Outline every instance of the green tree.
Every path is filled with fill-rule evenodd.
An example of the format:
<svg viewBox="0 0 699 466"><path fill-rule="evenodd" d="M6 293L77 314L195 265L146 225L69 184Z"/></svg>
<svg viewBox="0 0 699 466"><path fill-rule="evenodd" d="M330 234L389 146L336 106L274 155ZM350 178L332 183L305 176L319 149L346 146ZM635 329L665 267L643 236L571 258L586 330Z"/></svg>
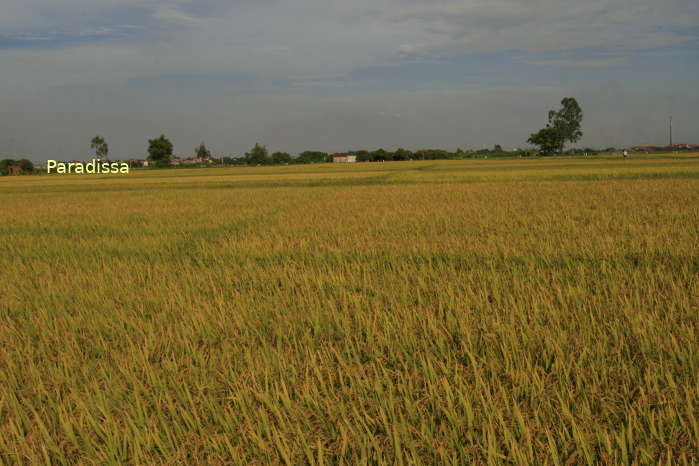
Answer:
<svg viewBox="0 0 699 466"><path fill-rule="evenodd" d="M196 157L200 159L207 159L211 158L211 153L207 148L204 143L203 141L195 150Z"/></svg>
<svg viewBox="0 0 699 466"><path fill-rule="evenodd" d="M583 134L581 129L581 125L583 117L583 113L581 108L576 99L572 97L567 97L561 100L561 109L557 111L550 110L549 115L549 125L557 129L563 141L568 141L574 146L577 141L581 138ZM564 147L562 143L561 150Z"/></svg>
<svg viewBox="0 0 699 466"><path fill-rule="evenodd" d="M436 149L422 149L417 151L413 154L414 158L420 160L431 160L448 159L453 158L453 155L448 152L444 150Z"/></svg>
<svg viewBox="0 0 699 466"><path fill-rule="evenodd" d="M391 160L392 158L392 154L382 148L378 149L378 150L371 152L371 160L374 161L382 161Z"/></svg>
<svg viewBox="0 0 699 466"><path fill-rule="evenodd" d="M149 140L149 146L148 151L150 160L155 162L159 166L166 166L170 165L171 159L173 152L173 145L163 134L158 138Z"/></svg>
<svg viewBox="0 0 699 466"><path fill-rule="evenodd" d="M277 164L287 164L292 162L292 158L291 155L285 152L274 152L271 157L271 159L272 163Z"/></svg>
<svg viewBox="0 0 699 466"><path fill-rule="evenodd" d="M499 153L503 152L503 149L501 145L497 144L494 147L493 152Z"/></svg>
<svg viewBox="0 0 699 466"><path fill-rule="evenodd" d="M394 153L393 156L393 160L398 160L396 161L404 160L408 160L412 159L412 155L413 155L410 151L402 148L398 148Z"/></svg>
<svg viewBox="0 0 699 466"><path fill-rule="evenodd" d="M26 159L20 159L17 163L21 168L23 172L30 173L34 171L34 165L30 160Z"/></svg>
<svg viewBox="0 0 699 466"><path fill-rule="evenodd" d="M527 142L534 145L539 146L541 155L550 155L558 152L562 149L563 141L561 138L559 130L548 125L546 127L531 135Z"/></svg>
<svg viewBox="0 0 699 466"><path fill-rule="evenodd" d="M264 165L269 163L270 161L266 147L257 143L254 146L251 151L245 154L245 160L247 164L252 165Z"/></svg>
<svg viewBox="0 0 699 466"><path fill-rule="evenodd" d="M0 161L0 175L9 175L9 166L19 166L24 173L30 173L34 171L34 164L27 159L21 159L17 160L13 159L4 159Z"/></svg>
<svg viewBox="0 0 699 466"><path fill-rule="evenodd" d="M582 137L581 125L583 113L576 99L572 97L567 97L561 100L561 107L558 111L554 110L550 110L548 114L548 122L547 126L536 133L532 134L528 140L529 143L539 146L543 155L549 155L555 153L561 153L565 146L566 140L574 144Z"/></svg>
<svg viewBox="0 0 699 466"><path fill-rule="evenodd" d="M2 159L4 160L0 160L0 175L8 175L9 173L9 166L17 164L16 163L16 161L12 159Z"/></svg>
<svg viewBox="0 0 699 466"><path fill-rule="evenodd" d="M355 151L354 154L356 155L358 163L359 162L363 162L370 161L370 153L366 150L358 150L360 151Z"/></svg>
<svg viewBox="0 0 699 466"><path fill-rule="evenodd" d="M104 138L98 135L92 139L91 143L91 147L95 152L97 158L102 159L107 159L109 150L106 142Z"/></svg>
<svg viewBox="0 0 699 466"><path fill-rule="evenodd" d="M330 157L328 153L317 151L305 151L300 153L298 157L298 162L303 163L317 163L328 162L330 161Z"/></svg>

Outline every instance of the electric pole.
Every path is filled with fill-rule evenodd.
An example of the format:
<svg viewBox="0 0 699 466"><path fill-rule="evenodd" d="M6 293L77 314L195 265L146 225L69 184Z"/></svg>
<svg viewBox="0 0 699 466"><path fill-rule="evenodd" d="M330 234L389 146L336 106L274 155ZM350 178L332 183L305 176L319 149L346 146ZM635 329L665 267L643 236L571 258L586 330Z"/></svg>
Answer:
<svg viewBox="0 0 699 466"><path fill-rule="evenodd" d="M672 149L673 144L673 140L672 135L673 137L672 130L672 117L670 117L669 122L669 144Z"/></svg>

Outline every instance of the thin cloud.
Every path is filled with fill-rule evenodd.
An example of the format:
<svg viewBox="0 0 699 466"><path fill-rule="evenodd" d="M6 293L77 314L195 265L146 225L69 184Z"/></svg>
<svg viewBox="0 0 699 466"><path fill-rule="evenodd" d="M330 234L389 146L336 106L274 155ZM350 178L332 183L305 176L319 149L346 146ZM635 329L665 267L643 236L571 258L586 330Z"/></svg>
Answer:
<svg viewBox="0 0 699 466"><path fill-rule="evenodd" d="M201 26L207 22L203 19L187 13L175 7L169 6L162 6L155 9L154 17L159 20L173 22L182 23L188 25Z"/></svg>

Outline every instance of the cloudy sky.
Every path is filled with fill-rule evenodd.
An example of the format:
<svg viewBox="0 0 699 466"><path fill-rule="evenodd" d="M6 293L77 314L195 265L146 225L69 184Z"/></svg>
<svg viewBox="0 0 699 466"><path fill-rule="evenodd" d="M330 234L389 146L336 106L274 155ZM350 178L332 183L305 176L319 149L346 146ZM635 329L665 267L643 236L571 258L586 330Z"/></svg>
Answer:
<svg viewBox="0 0 699 466"><path fill-rule="evenodd" d="M699 3L695 0L351 0L0 0L0 157L23 155L38 161L53 158L89 159L89 141L96 133L107 137L113 159L145 155L148 139L164 133L174 142L177 155L191 155L196 144L204 140L215 154L241 154L257 142L294 153L308 149L338 151L366 148L442 148L523 147L529 134L544 125L548 109L556 107L564 96L576 96L585 112L583 145L602 146L667 142L666 118L674 116L676 142L699 143Z"/></svg>

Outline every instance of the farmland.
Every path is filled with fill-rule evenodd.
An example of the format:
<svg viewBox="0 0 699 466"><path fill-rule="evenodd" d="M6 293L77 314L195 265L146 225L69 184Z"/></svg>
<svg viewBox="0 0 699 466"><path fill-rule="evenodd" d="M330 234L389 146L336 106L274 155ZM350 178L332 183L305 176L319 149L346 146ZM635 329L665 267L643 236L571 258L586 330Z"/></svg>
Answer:
<svg viewBox="0 0 699 466"><path fill-rule="evenodd" d="M7 176L0 181L0 460L8 464L504 464L696 464L699 460L699 156L662 156L436 161L133 171L128 175Z"/></svg>

